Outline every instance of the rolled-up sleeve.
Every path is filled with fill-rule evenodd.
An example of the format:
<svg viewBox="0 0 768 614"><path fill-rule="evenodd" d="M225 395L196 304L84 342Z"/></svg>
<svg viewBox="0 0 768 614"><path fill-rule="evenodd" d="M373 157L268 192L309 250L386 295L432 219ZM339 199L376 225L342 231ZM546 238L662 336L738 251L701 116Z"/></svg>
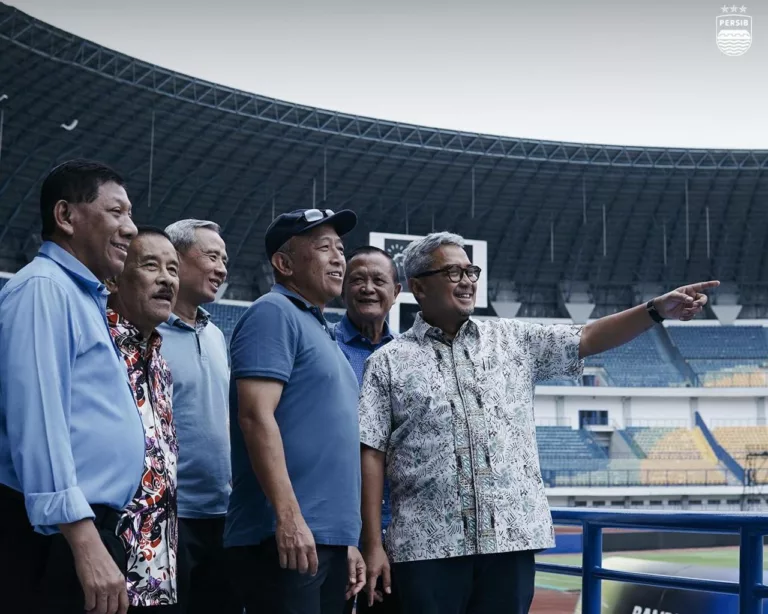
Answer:
<svg viewBox="0 0 768 614"><path fill-rule="evenodd" d="M391 385L389 363L384 353L380 352L372 355L366 362L359 402L359 414L361 443L367 446L383 452L387 450L392 427Z"/></svg>
<svg viewBox="0 0 768 614"><path fill-rule="evenodd" d="M78 484L70 437L72 371L77 352L77 323L73 321L71 304L65 291L54 281L44 278L31 278L7 295L0 306L0 375L2 399L13 467L23 492L29 521L38 532L45 534L55 533L60 525L95 516Z"/></svg>
<svg viewBox="0 0 768 614"><path fill-rule="evenodd" d="M525 345L530 353L532 362L532 371L536 382L562 377L567 378L579 378L583 372L584 361L579 358L579 347L583 327L571 325L545 325L523 322L514 322L521 327Z"/></svg>

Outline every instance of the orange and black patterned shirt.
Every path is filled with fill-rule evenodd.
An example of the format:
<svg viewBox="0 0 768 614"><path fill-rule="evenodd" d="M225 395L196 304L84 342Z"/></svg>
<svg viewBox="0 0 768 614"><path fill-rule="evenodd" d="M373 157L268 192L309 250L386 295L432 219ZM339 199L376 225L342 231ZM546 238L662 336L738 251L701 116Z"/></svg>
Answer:
<svg viewBox="0 0 768 614"><path fill-rule="evenodd" d="M112 310L107 310L107 317L111 335L126 363L132 390L144 428L145 438L145 454L144 469L138 490L124 512L117 531L127 553L127 590L130 606L153 606L177 603L177 565L178 531L176 490L178 446L172 412L172 379L170 369L160 353L162 337L155 332L145 341L136 327Z"/></svg>

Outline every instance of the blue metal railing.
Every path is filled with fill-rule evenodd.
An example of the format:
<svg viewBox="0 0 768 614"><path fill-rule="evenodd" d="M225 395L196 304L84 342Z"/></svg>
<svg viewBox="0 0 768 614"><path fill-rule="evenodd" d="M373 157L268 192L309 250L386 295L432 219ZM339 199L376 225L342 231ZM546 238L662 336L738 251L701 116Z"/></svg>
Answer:
<svg viewBox="0 0 768 614"><path fill-rule="evenodd" d="M762 599L768 597L768 587L763 584L763 538L768 532L768 516L748 513L716 514L693 512L674 513L588 510L569 508L559 508L551 510L555 525L581 526L583 533L583 558L581 567L544 563L537 563L536 571L582 577L582 614L601 614L601 581L606 580L675 589L702 591L739 595L739 614L762 614ZM667 576L611 570L602 567L602 531L606 528L618 528L686 532L739 534L741 538L739 561L739 583Z"/></svg>

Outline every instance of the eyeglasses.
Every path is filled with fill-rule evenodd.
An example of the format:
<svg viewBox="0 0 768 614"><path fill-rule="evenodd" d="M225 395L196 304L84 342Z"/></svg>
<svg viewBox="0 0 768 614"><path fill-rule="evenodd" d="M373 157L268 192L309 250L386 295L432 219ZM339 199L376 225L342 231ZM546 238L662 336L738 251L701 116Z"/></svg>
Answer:
<svg viewBox="0 0 768 614"><path fill-rule="evenodd" d="M312 223L318 221L324 218L329 217L334 215L333 211L329 209L319 210L321 209L309 209L304 212L303 216L307 223Z"/></svg>
<svg viewBox="0 0 768 614"><path fill-rule="evenodd" d="M416 278L420 278L444 273L452 283L459 283L462 279L465 274L469 281L473 283L478 281L482 270L479 266L472 265L465 267L461 267L457 265L453 265L437 270L430 270L413 276Z"/></svg>

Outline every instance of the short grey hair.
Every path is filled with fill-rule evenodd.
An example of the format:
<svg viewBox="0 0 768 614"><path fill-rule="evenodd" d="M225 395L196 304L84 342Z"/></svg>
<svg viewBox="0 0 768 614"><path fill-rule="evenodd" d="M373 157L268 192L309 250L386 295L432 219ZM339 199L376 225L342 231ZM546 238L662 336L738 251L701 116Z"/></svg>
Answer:
<svg viewBox="0 0 768 614"><path fill-rule="evenodd" d="M165 231L171 240L176 250L183 253L195 244L195 231L201 228L214 230L220 236L221 230L219 225L212 221L192 219L185 219L173 223L166 227Z"/></svg>
<svg viewBox="0 0 768 614"><path fill-rule="evenodd" d="M403 267L407 279L413 278L417 275L429 270L432 265L432 254L440 247L444 245L454 245L462 248L466 245L464 238L457 234L443 231L443 232L432 233L409 244L403 252Z"/></svg>

